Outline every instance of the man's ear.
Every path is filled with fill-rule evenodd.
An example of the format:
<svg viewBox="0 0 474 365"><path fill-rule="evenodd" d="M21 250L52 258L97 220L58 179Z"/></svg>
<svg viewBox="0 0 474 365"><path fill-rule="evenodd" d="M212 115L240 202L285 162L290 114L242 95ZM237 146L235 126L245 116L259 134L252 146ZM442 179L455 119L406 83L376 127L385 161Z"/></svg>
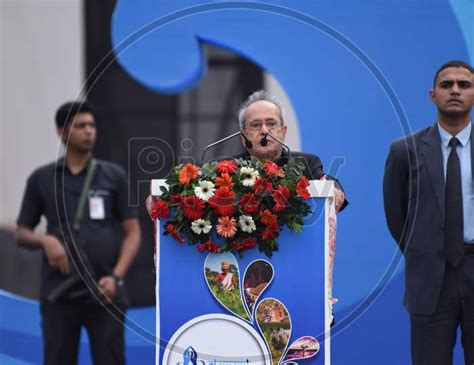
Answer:
<svg viewBox="0 0 474 365"><path fill-rule="evenodd" d="M430 89L429 94L430 98L433 103L435 103L435 101L436 93L434 89Z"/></svg>
<svg viewBox="0 0 474 365"><path fill-rule="evenodd" d="M58 136L65 145L68 135L68 128L64 127L60 127L62 128L57 128L57 132Z"/></svg>
<svg viewBox="0 0 474 365"><path fill-rule="evenodd" d="M244 148L246 148L245 144L245 140L243 136L240 136L241 143Z"/></svg>

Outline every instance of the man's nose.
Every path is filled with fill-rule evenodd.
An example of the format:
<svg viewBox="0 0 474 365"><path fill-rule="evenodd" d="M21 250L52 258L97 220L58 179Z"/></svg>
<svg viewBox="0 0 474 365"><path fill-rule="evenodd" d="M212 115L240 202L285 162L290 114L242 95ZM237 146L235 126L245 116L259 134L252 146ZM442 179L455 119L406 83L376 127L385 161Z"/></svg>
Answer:
<svg viewBox="0 0 474 365"><path fill-rule="evenodd" d="M460 93L460 89L457 83L454 83L451 89L451 93L458 94Z"/></svg>
<svg viewBox="0 0 474 365"><path fill-rule="evenodd" d="M93 134L95 131L95 127L91 126L86 126L85 129L86 133L89 134Z"/></svg>
<svg viewBox="0 0 474 365"><path fill-rule="evenodd" d="M262 135L268 133L269 131L269 129L265 123L262 123L261 132Z"/></svg>

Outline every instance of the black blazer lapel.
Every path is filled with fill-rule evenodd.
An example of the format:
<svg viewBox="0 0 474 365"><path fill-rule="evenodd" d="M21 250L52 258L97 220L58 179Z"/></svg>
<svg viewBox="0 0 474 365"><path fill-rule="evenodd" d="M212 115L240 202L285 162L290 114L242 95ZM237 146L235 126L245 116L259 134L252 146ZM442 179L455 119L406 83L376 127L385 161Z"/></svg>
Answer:
<svg viewBox="0 0 474 365"><path fill-rule="evenodd" d="M423 154L424 161L427 168L431 183L434 189L443 218L444 220L445 208L445 182L441 146L441 142L437 122L428 131L423 140L424 143Z"/></svg>

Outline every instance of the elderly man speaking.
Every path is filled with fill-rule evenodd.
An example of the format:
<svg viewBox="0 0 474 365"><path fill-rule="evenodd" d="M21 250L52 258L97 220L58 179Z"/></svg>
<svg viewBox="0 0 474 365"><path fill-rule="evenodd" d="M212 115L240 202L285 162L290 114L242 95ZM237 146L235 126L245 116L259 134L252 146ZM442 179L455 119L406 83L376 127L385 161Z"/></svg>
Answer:
<svg viewBox="0 0 474 365"><path fill-rule="evenodd" d="M284 122L284 111L280 103L274 96L263 90L259 90L251 94L241 105L238 112L238 118L244 145L247 151L238 155L232 157L237 158L255 158L261 160L262 162L270 160L281 166L288 164L291 158L297 158L303 161L305 167L304 174L309 180L318 179L323 179L334 180L335 184L335 207L337 212L343 210L348 204L343 189L338 180L324 173L322 163L318 156L307 153L289 151L289 149L283 150L287 127ZM150 194L146 200L146 207L149 215L155 199ZM215 145L240 133L234 134L207 147Z"/></svg>
<svg viewBox="0 0 474 365"><path fill-rule="evenodd" d="M284 120L284 111L279 101L273 96L265 91L261 90L253 93L244 101L239 110L238 115L240 126L247 151L235 157L238 158L256 158L262 161L272 161L281 166L287 164L291 158L297 158L303 160L305 167L304 175L309 179L326 179L335 181L335 199L336 211L340 211L346 207L348 203L342 188L338 181L334 178L327 175L323 172L323 166L321 160L316 156L311 154L299 152L290 152L284 149L284 145L287 129Z"/></svg>

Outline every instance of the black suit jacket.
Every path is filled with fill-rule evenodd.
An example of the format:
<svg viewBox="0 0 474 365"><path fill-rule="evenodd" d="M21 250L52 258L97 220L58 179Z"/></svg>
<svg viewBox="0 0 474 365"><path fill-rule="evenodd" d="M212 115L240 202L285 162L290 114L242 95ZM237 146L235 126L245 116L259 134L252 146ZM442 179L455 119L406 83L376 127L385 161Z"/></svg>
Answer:
<svg viewBox="0 0 474 365"><path fill-rule="evenodd" d="M283 151L281 157L274 162L280 167L286 164L292 159L297 159L303 162L305 169L303 172L304 176L311 180L317 180L326 175L327 180L333 180L337 188L344 192L343 188L337 179L331 176L324 173L322 163L319 157L315 155L307 153L299 152L294 152L292 151L289 155L287 151ZM246 151L233 157L234 158L250 158L250 154ZM346 198L339 211L339 212L343 210L349 204Z"/></svg>
<svg viewBox="0 0 474 365"><path fill-rule="evenodd" d="M405 292L404 303L408 311L413 314L428 315L433 313L437 304L443 280L446 263L444 250L445 240L445 182L440 137L437 122L434 125L398 140L391 145L390 151L386 162L383 187L385 214L389 230L401 249L404 253L405 259ZM474 144L474 127L471 131L471 161L474 174Z"/></svg>

